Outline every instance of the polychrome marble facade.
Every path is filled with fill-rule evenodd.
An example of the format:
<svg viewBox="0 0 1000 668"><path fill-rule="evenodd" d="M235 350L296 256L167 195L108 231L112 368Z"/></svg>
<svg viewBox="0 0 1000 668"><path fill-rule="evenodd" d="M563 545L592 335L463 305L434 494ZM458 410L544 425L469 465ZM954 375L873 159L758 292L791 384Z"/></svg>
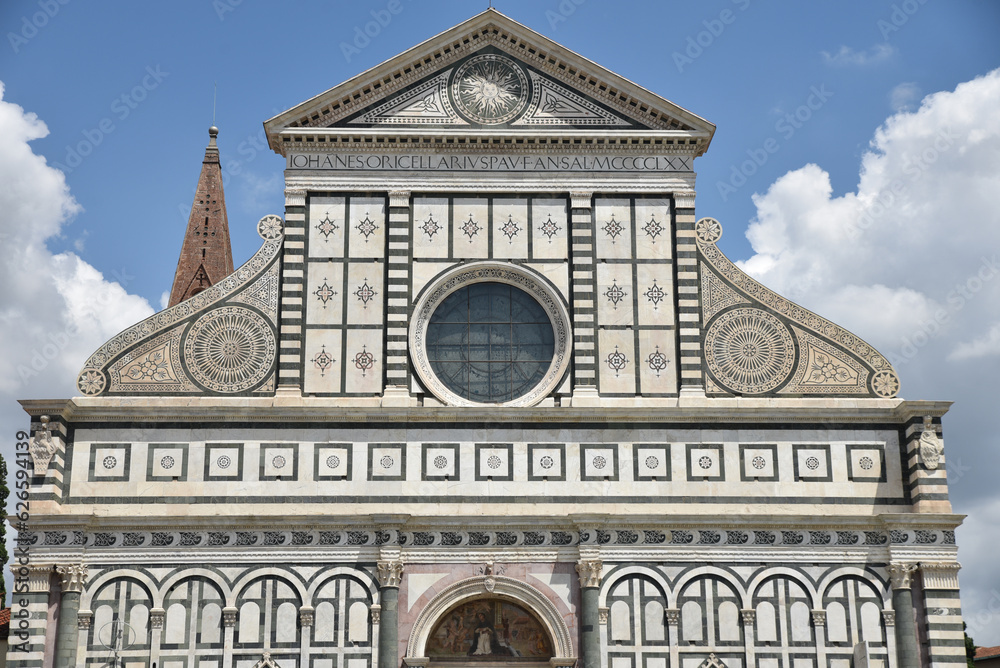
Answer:
<svg viewBox="0 0 1000 668"><path fill-rule="evenodd" d="M708 149L715 126L490 10L265 123L271 148L286 160L286 211L259 221L260 250L228 278L113 337L86 361L73 400L23 402L32 422L30 573L14 601L25 610L22 641L12 637L9 665L189 668L434 668L470 664L600 668L814 668L947 666L964 663L954 515L949 504L941 424L948 402L900 400L898 376L886 359L861 338L757 284L721 253L719 221L695 215L694 161Z"/></svg>

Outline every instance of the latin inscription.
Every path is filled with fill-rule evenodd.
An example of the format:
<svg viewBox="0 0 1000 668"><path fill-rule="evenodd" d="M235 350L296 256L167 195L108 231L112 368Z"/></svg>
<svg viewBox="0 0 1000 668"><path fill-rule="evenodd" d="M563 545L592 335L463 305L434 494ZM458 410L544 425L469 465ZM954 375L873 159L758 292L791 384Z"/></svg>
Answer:
<svg viewBox="0 0 1000 668"><path fill-rule="evenodd" d="M387 155L356 153L334 154L310 154L290 154L287 159L287 169L292 170L346 171L366 170L370 171L409 172L436 171L459 172L692 172L691 156L578 156L574 155L510 156L487 154L455 155Z"/></svg>

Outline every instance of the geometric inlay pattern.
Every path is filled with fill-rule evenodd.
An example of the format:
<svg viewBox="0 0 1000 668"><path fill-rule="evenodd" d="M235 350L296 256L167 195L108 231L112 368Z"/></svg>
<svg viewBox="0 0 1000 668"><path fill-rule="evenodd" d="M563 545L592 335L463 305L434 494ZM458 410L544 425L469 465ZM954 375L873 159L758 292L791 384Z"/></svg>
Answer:
<svg viewBox="0 0 1000 668"><path fill-rule="evenodd" d="M185 361L195 380L209 390L225 393L241 392L255 387L267 376L275 359L276 342L273 330L265 319L252 310L236 306L227 306L207 312L194 322L185 339L184 346Z"/></svg>
<svg viewBox="0 0 1000 668"><path fill-rule="evenodd" d="M794 343L791 332L778 318L763 310L751 308L737 308L722 315L714 321L708 331L705 341L705 352L708 368L721 384L736 393L757 394L768 392L779 386L791 373L794 360Z"/></svg>

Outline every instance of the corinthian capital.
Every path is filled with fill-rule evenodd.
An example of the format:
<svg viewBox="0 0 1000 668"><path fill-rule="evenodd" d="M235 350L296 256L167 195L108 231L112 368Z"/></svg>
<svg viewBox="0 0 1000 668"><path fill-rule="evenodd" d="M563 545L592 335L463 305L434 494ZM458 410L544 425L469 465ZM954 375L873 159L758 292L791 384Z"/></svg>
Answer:
<svg viewBox="0 0 1000 668"><path fill-rule="evenodd" d="M603 567L603 562L597 558L590 560L582 560L577 563L576 567L580 580L580 586L584 588L595 588L600 586Z"/></svg>
<svg viewBox="0 0 1000 668"><path fill-rule="evenodd" d="M401 560L393 560L391 561L381 561L377 562L377 568L378 572L377 577L382 588L391 587L397 588L400 586L403 569L403 564Z"/></svg>
<svg viewBox="0 0 1000 668"><path fill-rule="evenodd" d="M911 586L911 577L918 567L916 563L900 562L894 562L889 564L888 570L890 577L893 589L909 589Z"/></svg>
<svg viewBox="0 0 1000 668"><path fill-rule="evenodd" d="M88 574L88 567L83 564L73 564L71 565L61 565L56 567L57 572L61 577L61 585L63 593L81 593Z"/></svg>

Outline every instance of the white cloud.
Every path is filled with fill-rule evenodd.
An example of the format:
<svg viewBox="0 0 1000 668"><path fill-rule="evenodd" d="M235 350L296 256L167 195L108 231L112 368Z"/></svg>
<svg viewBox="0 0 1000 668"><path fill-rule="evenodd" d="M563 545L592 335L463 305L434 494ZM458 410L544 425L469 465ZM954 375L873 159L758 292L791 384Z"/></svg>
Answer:
<svg viewBox="0 0 1000 668"><path fill-rule="evenodd" d="M1000 214L995 197L1000 188L1000 69L946 91L927 96L916 111L895 113L877 130L862 161L857 189L835 195L829 175L817 165L808 165L779 177L764 194L753 196L757 211L747 233L755 254L740 266L770 287L860 335L890 357L901 376L904 398L956 401L944 422L951 494L956 511L971 513L959 537L964 609L970 620L991 620L977 629L976 642L986 645L1000 644L1000 572L995 567L995 536L1000 525L1000 504L994 480L1000 457L991 420L996 408L996 373L1000 344Z"/></svg>
<svg viewBox="0 0 1000 668"><path fill-rule="evenodd" d="M877 44L870 49L858 51L843 44L834 54L826 51L821 52L825 64L839 66L864 66L884 61L891 57L895 52L895 48L888 44Z"/></svg>
<svg viewBox="0 0 1000 668"><path fill-rule="evenodd" d="M913 105L917 102L920 96L920 88L915 83L909 82L904 82L894 87L889 95L890 104L893 111L898 112L911 110Z"/></svg>
<svg viewBox="0 0 1000 668"><path fill-rule="evenodd" d="M153 312L146 300L128 293L118 281L109 281L72 251L53 255L45 245L82 209L69 192L63 173L47 165L45 159L34 154L28 142L47 136L48 129L37 116L3 99L3 86L0 82L0 184L0 237L7 252L0 257L0 261L0 348L9 352L0 358L0 416L13 422L9 428L24 428L24 416L12 400L19 398L68 397L77 394L72 382L87 356L115 333Z"/></svg>

